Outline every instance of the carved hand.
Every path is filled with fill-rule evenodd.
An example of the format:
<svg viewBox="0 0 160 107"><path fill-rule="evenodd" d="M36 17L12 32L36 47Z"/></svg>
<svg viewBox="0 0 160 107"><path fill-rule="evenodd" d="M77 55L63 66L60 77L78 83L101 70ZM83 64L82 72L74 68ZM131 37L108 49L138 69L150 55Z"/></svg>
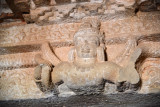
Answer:
<svg viewBox="0 0 160 107"><path fill-rule="evenodd" d="M54 87L52 86L51 85L51 80L50 82L51 78L52 64L48 61L43 59L42 57L41 59L41 54L40 56L39 54L35 56L35 60L39 65L35 68L34 73L34 78L37 85L40 89L40 90L44 92L45 91L47 91L50 87Z"/></svg>

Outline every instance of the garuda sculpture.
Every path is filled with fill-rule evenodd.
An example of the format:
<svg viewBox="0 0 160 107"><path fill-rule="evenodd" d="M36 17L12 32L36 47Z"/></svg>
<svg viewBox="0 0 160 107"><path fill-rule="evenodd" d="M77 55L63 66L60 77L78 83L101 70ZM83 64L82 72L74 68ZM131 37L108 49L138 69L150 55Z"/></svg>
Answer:
<svg viewBox="0 0 160 107"><path fill-rule="evenodd" d="M109 81L116 84L119 91L123 91L119 88L122 87L124 88L123 83L127 83L129 87L125 86L125 88L128 88L135 89L134 87L139 83L140 79L139 75L136 70L135 67L135 63L137 59L140 55L141 54L141 50L140 48L136 48L132 54L130 55L128 63L123 67L120 66L115 63L107 61L105 61L104 45L103 43L104 37L102 33L100 33L100 23L96 20L92 20L88 21L84 20L79 29L75 34L74 37L74 48L71 49L69 53L69 61L71 62L62 62L57 65L54 68L50 61L45 60L39 55L36 56L35 59L39 64L35 69L34 76L36 84L38 85L40 89L44 92L48 90L52 90L58 86L59 84L63 83L70 89L78 95L86 94L84 95L93 94L99 94L103 92L104 88L105 82Z"/></svg>

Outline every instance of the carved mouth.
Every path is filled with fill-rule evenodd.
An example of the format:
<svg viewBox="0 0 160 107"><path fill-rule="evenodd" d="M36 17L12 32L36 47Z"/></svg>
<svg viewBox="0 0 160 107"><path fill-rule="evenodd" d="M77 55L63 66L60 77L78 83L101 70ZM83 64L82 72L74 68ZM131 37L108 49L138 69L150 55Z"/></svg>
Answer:
<svg viewBox="0 0 160 107"><path fill-rule="evenodd" d="M84 53L90 53L90 49L82 49L81 52Z"/></svg>
<svg viewBox="0 0 160 107"><path fill-rule="evenodd" d="M85 53L90 53L90 50L83 50L80 52Z"/></svg>

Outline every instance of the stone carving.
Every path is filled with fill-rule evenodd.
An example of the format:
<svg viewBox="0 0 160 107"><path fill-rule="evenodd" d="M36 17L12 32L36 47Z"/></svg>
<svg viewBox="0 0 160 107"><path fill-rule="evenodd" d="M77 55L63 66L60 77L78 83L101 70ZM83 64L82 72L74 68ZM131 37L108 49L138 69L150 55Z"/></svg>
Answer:
<svg viewBox="0 0 160 107"><path fill-rule="evenodd" d="M159 56L160 58L160 51L159 51L160 49L159 36L153 35L154 36L145 37L147 38L142 37L139 41L138 46L139 47L142 49L142 53L141 57L138 62L137 65L138 70L141 77L141 83L142 81L141 85L142 84L141 88L139 92L142 93L159 93L160 91L160 83L159 85L160 79L159 80L160 76L160 72L159 71L160 67L159 65L160 61Z"/></svg>
<svg viewBox="0 0 160 107"><path fill-rule="evenodd" d="M34 56L39 53L41 52L28 52L26 53L22 53L7 55L1 55L0 58L0 70L7 70L19 68L27 68L36 66L36 62L34 60Z"/></svg>
<svg viewBox="0 0 160 107"><path fill-rule="evenodd" d="M106 61L105 60L104 48L103 41L103 35L99 32L100 27L100 23L96 20L95 19L89 20L85 20L84 18L84 22L81 25L79 29L75 34L74 37L74 41L75 47L70 50L69 55L69 61L71 62L62 62L57 65L52 69L52 63L46 60L39 56L35 58L39 64L36 68L34 74L35 81L41 90L41 91L46 92L44 91L49 90L53 91L53 90L60 82L64 82L65 85L74 92L79 95L84 94L99 94L103 92L104 86L106 80L110 81L118 85L118 87L119 91L123 91L125 90L120 88L123 87L124 89L123 83L132 84L125 88L130 88L137 85L138 84L140 80L139 75L135 68L135 63L137 59L141 53L141 49L139 48L135 49L133 53L130 56L128 63L125 67L122 67L112 62ZM51 61L54 62L54 59Z"/></svg>
<svg viewBox="0 0 160 107"><path fill-rule="evenodd" d="M15 15L11 16L13 17L6 15L2 15L3 18L21 18L19 19L24 20L28 23L33 23L35 22L40 24L49 23L54 23L57 21L61 21L66 19L67 18L72 18L72 20L81 19L86 16L95 15L106 15L111 14L113 15L117 13L123 13L125 16L125 13L135 15L139 10L142 11L158 11L160 6L160 2L157 0L57 0L59 1L51 0L11 0L13 1L5 0L8 2L7 3L12 10ZM67 3L67 5L63 5L66 3ZM65 11L60 11L63 10Z"/></svg>
<svg viewBox="0 0 160 107"><path fill-rule="evenodd" d="M51 42L65 42L72 41L74 33L78 28L80 24L81 23L60 23L62 24L57 24L41 26L35 24L31 24L20 26L16 26L8 27L1 25L0 28L0 37L1 35L0 43L1 45L16 44L18 45L22 43L26 43L26 42L30 41L30 43L36 41L41 41L45 40ZM105 44L107 45L119 43L116 39L122 39L119 41L123 41L120 43L125 43L128 37L130 36L134 36L138 37L143 36L148 36L154 34L159 34L160 20L159 21L160 14L158 13L140 13L135 17L131 17L123 18L119 16L118 16L115 21L115 17L105 18L101 21L101 30L105 32Z"/></svg>
<svg viewBox="0 0 160 107"><path fill-rule="evenodd" d="M142 80L142 86L140 90L140 93L147 93L145 94L150 93L159 93L160 91L160 59L158 58L147 58L143 63L141 67L140 68L140 73Z"/></svg>
<svg viewBox="0 0 160 107"><path fill-rule="evenodd" d="M22 99L35 98L33 99L38 98L42 98L47 97L39 90L34 82L33 77L33 72L32 72L34 68L25 68L27 69L23 69L7 70L1 70L0 73L0 100L9 100Z"/></svg>
<svg viewBox="0 0 160 107"><path fill-rule="evenodd" d="M83 2L79 4L73 3L74 2L76 2L76 0L73 0L72 3L67 5L71 8L66 8L66 5L58 6L54 6L55 9L54 9L48 13L50 6L46 7L45 7L46 9L44 10L44 7L40 7L36 9L33 10L33 8L31 11L33 14L30 14L32 18L33 15L36 16L36 19L31 19L34 21L40 23L44 20L47 22L53 22L58 20L62 20L67 17L70 18L70 17L74 19L81 19L86 16L93 15L97 15L102 14L100 15L114 14L120 12L122 13L128 11L136 11L136 9L139 9L143 11L143 5L138 8L139 5L138 4L145 2L143 1L129 0L125 1L127 0L90 0L90 2L85 2L83 5ZM63 11L59 11L62 10L59 8L65 8L65 11L68 11L64 13ZM159 2L155 1L154 3L155 5L159 5ZM44 17L42 21L41 18L37 18L42 16ZM150 8L149 6L152 4L150 4L145 8ZM42 9L43 11L40 12L38 11ZM36 11L34 12L32 12L32 11ZM51 13L50 14L50 15L47 14ZM93 4L88 4L91 3ZM33 7L35 6L30 6ZM154 6L150 6L152 7ZM43 12L43 15L42 13Z"/></svg>
<svg viewBox="0 0 160 107"><path fill-rule="evenodd" d="M84 4L81 0L81 3L80 3L75 0L71 1L71 3L66 6L67 5L54 5L56 4L55 0L50 0L50 3L48 0L46 1L39 1L30 0L29 4L28 1L18 1L17 3L17 0L14 2L16 3L15 5L19 7L21 10L24 10L22 6L18 5L21 3L24 3L27 8L26 10L30 9L30 12L26 11L29 13L23 15L24 20L28 23L34 23L32 22L41 23L39 24L44 23L59 21L64 20L65 17L76 19L80 19L86 16L92 15L103 14L113 14L118 11L125 11L125 7L119 5L117 1L113 1L95 0L90 0L90 2L84 2ZM26 5L30 4L30 7ZM119 4L122 5L123 3L123 2ZM46 4L47 4L47 6L43 5ZM22 13L23 11L19 13L23 14ZM59 1L62 2L64 1ZM124 3L126 3L125 1ZM65 11L64 9L65 7ZM19 11L18 9L17 11ZM90 4L91 3L93 4ZM110 5L111 4L113 5ZM61 11L62 10L64 11Z"/></svg>
<svg viewBox="0 0 160 107"><path fill-rule="evenodd" d="M92 25L95 24L85 24L90 28L89 26L94 29L99 28L96 32L103 31L105 35L104 39L100 42L101 44L96 47L96 59L95 63L96 67L86 69L79 66L75 71L86 71L81 74L89 75L89 72L95 70L99 63L105 64L112 62L124 69L126 69L131 55L134 55L137 47L142 49L142 52L135 65L141 79L139 86L140 86L139 93L155 93L160 92L159 87L159 76L160 38L160 22L159 1L157 0L83 0L65 0L55 0L44 0L6 0L9 8L6 8L7 4L3 4L5 0L1 1L0 6L1 7L0 24L0 100L11 99L43 98L48 91L53 91L61 94L65 93L69 95L75 94L72 91L68 92L67 82L61 85L52 83L51 74L62 62L67 61L66 63L70 65L75 64L75 68L79 65L75 63L78 56L76 48L73 42L74 35L82 22L82 18L85 17L91 20L94 18L98 18L101 23L100 28ZM110 81L104 81L105 83L95 85L94 89L102 89L104 94L111 94L126 90L129 88L133 89L132 85L127 82L114 83ZM79 93L83 92L89 94L91 94L85 90L91 90L91 92L95 93L91 87L80 87L73 84L81 84L79 82L71 84L78 90L79 88ZM41 88L43 85L42 91L46 92L45 95L39 90L34 81L34 75L38 79L37 83ZM22 21L14 18L18 17L22 18L22 14L26 22L20 22ZM73 75L66 74L74 78L78 80L80 79ZM101 78L98 74L96 78ZM118 79L123 81L123 77ZM34 68L37 73L34 74ZM67 58L68 52L69 54L69 58ZM84 80L91 84L88 80ZM39 79L42 78L42 83ZM144 12L146 11L152 11L150 12ZM108 73L112 75L112 72ZM72 69L73 66L69 68ZM105 77L110 80L110 78ZM70 87L74 90L70 85Z"/></svg>
<svg viewBox="0 0 160 107"><path fill-rule="evenodd" d="M63 42L61 41L67 42L67 40L70 41L72 40L73 35L77 29L79 25L78 23L76 24L70 23L68 24L59 24L44 26L40 26L33 24L34 25L17 26L6 29L4 28L0 29L1 35L0 33L1 38L0 40L0 44L17 44L24 43L30 41L30 43L34 41L43 41L44 39L49 40L56 42ZM63 40L65 39L66 41ZM4 36L5 34L5 38ZM14 33L11 33L12 32Z"/></svg>
<svg viewBox="0 0 160 107"><path fill-rule="evenodd" d="M139 0L138 2L139 6L139 10L142 11L148 12L151 11L155 11L160 10L160 1L158 0Z"/></svg>

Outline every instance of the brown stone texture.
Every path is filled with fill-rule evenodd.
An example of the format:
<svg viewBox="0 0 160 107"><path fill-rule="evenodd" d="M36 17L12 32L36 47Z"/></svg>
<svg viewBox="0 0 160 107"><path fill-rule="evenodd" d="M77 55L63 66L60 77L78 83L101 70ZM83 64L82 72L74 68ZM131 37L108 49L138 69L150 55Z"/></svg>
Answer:
<svg viewBox="0 0 160 107"><path fill-rule="evenodd" d="M29 12L29 7L30 9L29 2L31 1L27 0L13 0L15 5L16 5L17 8L18 6L19 11L24 12Z"/></svg>
<svg viewBox="0 0 160 107"><path fill-rule="evenodd" d="M33 80L33 68L29 68L27 69L23 69L7 70L1 70L0 75L1 76L0 81L0 100L22 99L37 98L41 98L46 96L37 88L37 87Z"/></svg>
<svg viewBox="0 0 160 107"><path fill-rule="evenodd" d="M3 28L0 29L1 35L1 37L0 44L4 45L5 44L28 44L29 41L31 43L37 41L36 43L40 43L45 40L48 41L52 41L57 42L55 41L62 42L66 42L66 40L72 40L74 34L78 28L79 24L75 23L76 24L70 23L66 24L58 24L42 26L39 26L35 24L31 24L22 26L15 26L8 28L3 27Z"/></svg>
<svg viewBox="0 0 160 107"><path fill-rule="evenodd" d="M32 67L36 65L35 61L34 60L34 56L39 53L41 52L27 52L25 53L21 53L6 55L1 55L0 57L1 63L0 61L0 66L1 70L9 69L13 69L21 67L24 68Z"/></svg>
<svg viewBox="0 0 160 107"><path fill-rule="evenodd" d="M68 61L68 53L70 49L74 46L73 41L73 37L75 33L78 29L81 23L81 19L75 22L69 21L69 23L65 22L66 23L40 25L34 24L20 24L17 26L11 26L7 24L0 25L0 73L1 78L0 79L0 100L11 99L20 99L37 98L41 98L46 96L38 89L33 81L33 70L36 65L34 60L34 56L39 53L42 53L41 47L44 42L47 41L50 43L52 49L57 57L62 61ZM140 12L135 16L126 16L124 15L108 17L104 18L105 17L99 17L101 24L101 29L105 34L105 43L107 55L109 61L114 61L121 53L125 48L127 39L131 37L135 39L146 38L152 35L160 35L160 13L158 12L144 13ZM150 66L151 63L159 65L159 59L154 58L154 61L148 59L143 63L142 68L142 75L141 73L142 81L142 87L140 91L142 93L147 93L153 91L147 91L149 86L148 85L151 80L156 81L152 83L157 84L158 77L152 78L149 76L153 71L153 75L159 74L159 67L155 67ZM35 48L28 49L26 45L32 46L39 45L39 49ZM16 48L17 50L12 51L10 48L14 49L17 45L20 48ZM26 50L21 51L21 50L26 48ZM149 66L150 68L148 69L145 69ZM155 40L151 40L155 43ZM153 68L157 70L150 69ZM152 80L156 78L157 80ZM146 45L144 44L142 47ZM156 87L156 85L152 86Z"/></svg>
<svg viewBox="0 0 160 107"><path fill-rule="evenodd" d="M143 63L140 70L141 72L140 71L142 82L142 86L139 92L142 93L146 93L144 94L151 93L155 93L160 91L160 58L147 58Z"/></svg>
<svg viewBox="0 0 160 107"><path fill-rule="evenodd" d="M31 42L37 41L39 42L43 40L48 40L54 42L58 41L63 42L64 42L67 40L72 40L74 34L78 28L80 24L78 23L64 23L62 24L57 24L40 26L35 24L31 24L22 26L15 26L7 28L5 26L1 27L0 32L1 32L0 36L1 36L0 44L2 45L7 44L27 44L28 40L31 44ZM118 41L120 42L128 37L133 36L141 36L146 35L155 34L159 33L160 20L159 19L160 15L157 11L157 13L139 13L138 16L122 18L118 18L118 17L115 19L107 20L101 23L101 30L104 31L106 39L107 39L109 43L106 44L111 44ZM117 39L117 41L109 41L110 38Z"/></svg>
<svg viewBox="0 0 160 107"><path fill-rule="evenodd" d="M115 0L117 4L122 4L127 7L128 6L133 6L136 2L136 0Z"/></svg>
<svg viewBox="0 0 160 107"><path fill-rule="evenodd" d="M80 19L87 16L94 15L102 15L115 14L132 10L133 11L128 13L130 14L134 14L135 11L135 14L138 10L143 11L155 11L159 10L160 2L157 0L31 0L31 3L30 0L6 0L8 5L13 12L14 13L14 17L13 18L24 20L28 23L35 23L33 22L39 23L43 23L44 21L49 23L59 21L65 20L67 18ZM4 19L11 18L6 16Z"/></svg>
<svg viewBox="0 0 160 107"><path fill-rule="evenodd" d="M58 5L60 4L46 6L42 6L36 7L36 6L33 1L32 4L30 7L30 14L29 12L26 16L25 14L23 15L25 20L27 23L32 22L32 23L35 22L40 24L49 23L55 23L65 21L67 21L67 18L71 18L73 20L81 19L87 16L94 15L103 15L114 14L123 12L124 13L127 11L132 11L132 13L130 12L127 13L130 14L134 14L134 10L133 5L135 2L129 5L125 6L126 5L124 4L129 2L122 1L117 3L116 1L107 1L105 2L97 0L91 0L90 2L86 2L78 1L76 3L72 3L65 5L67 4ZM131 9L128 9L129 8Z"/></svg>
<svg viewBox="0 0 160 107"><path fill-rule="evenodd" d="M57 48L53 51L56 53L59 53L55 55L59 58L61 59L59 60L68 61L68 54L66 53L70 53L69 52L72 47L60 47L62 48Z"/></svg>

